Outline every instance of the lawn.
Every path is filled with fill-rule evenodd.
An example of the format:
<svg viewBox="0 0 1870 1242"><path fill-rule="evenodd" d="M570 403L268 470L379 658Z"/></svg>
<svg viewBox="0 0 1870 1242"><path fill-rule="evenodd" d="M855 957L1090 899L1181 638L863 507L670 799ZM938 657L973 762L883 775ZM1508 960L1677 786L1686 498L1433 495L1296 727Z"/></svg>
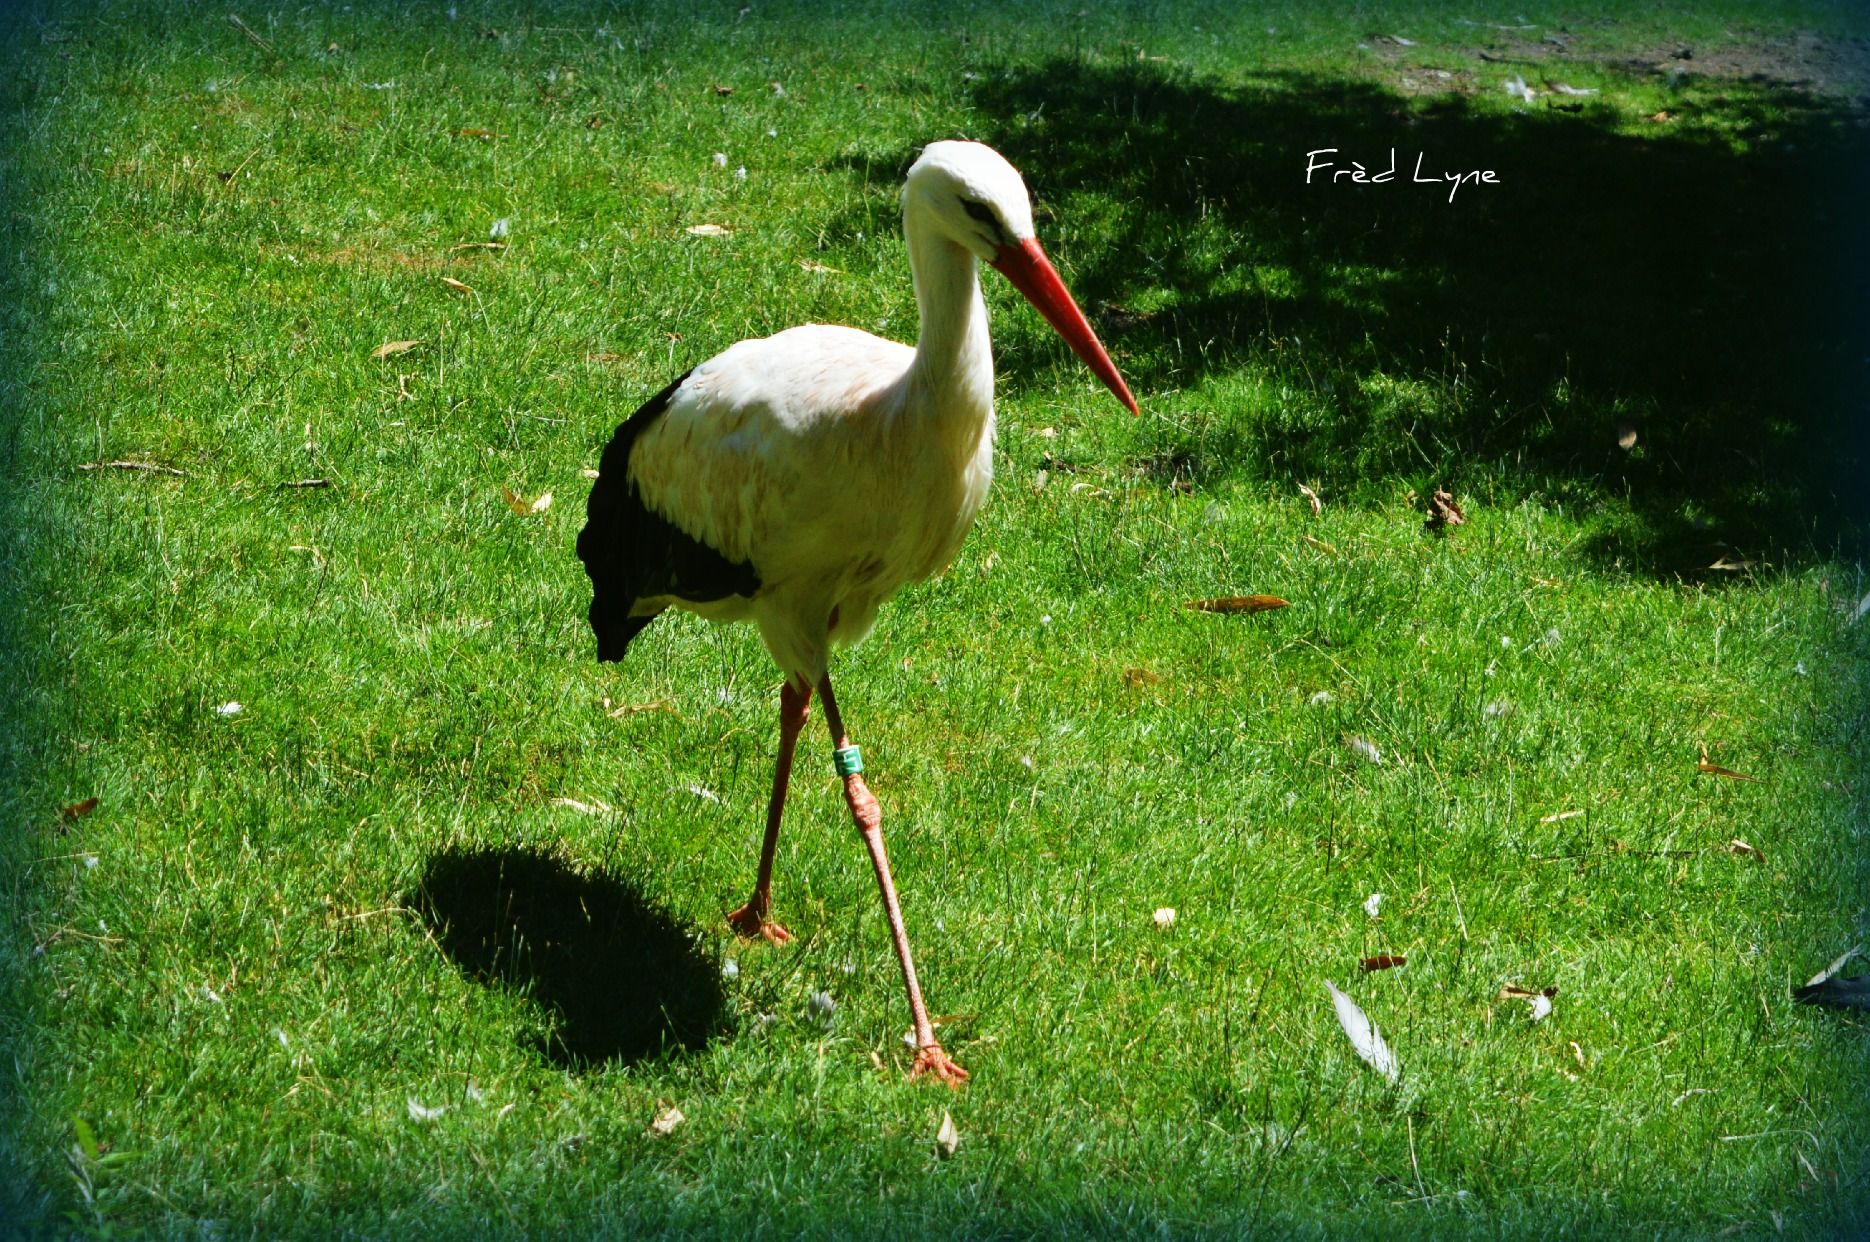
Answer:
<svg viewBox="0 0 1870 1242"><path fill-rule="evenodd" d="M755 4L219 6L81 3L9 11L0 65L0 656L0 879L0 1220L26 1236L292 1237L625 1236L1860 1236L1870 1228L1870 1057L1863 1015L1795 1005L1789 992L1867 935L1870 815L1870 365L1870 26L1852 4L1311 9L1180 3L931 5ZM780 679L754 633L671 614L615 665L596 664L574 541L599 452L618 422L670 378L735 340L814 320L915 337L896 188L921 143L958 135L993 143L1027 174L1042 238L1142 402L1130 419L997 276L987 282L1000 374L995 493L949 574L905 592L832 671L879 800L924 989L967 1087L908 1082L907 1012L880 907L818 728L806 732L776 869L775 913L799 938L784 948L736 942L723 922L753 881ZM1357 1058L1326 981L1363 1007L1401 1064L1394 1082ZM1306 180L1308 153L1379 172L1396 150L1393 181ZM1228 615L1186 604L1254 593L1290 606ZM1439 490L1466 522L1424 523Z"/></svg>

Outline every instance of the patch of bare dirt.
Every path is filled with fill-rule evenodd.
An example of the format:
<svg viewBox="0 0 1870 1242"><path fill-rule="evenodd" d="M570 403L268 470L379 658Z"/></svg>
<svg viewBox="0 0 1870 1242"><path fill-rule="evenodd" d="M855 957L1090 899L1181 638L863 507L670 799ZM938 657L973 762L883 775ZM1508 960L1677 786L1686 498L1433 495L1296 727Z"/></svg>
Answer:
<svg viewBox="0 0 1870 1242"><path fill-rule="evenodd" d="M1795 90L1851 101L1860 108L1870 107L1870 39L1833 39L1806 31L1751 43L1709 48L1673 43L1625 62L1632 71L1705 77L1713 80L1743 82L1764 87Z"/></svg>
<svg viewBox="0 0 1870 1242"><path fill-rule="evenodd" d="M1575 31L1561 27L1475 25L1475 41L1459 44L1435 44L1393 35L1372 35L1359 46L1375 60L1376 75L1401 95L1470 94L1499 89L1499 84L1517 76L1548 95L1565 81L1565 70L1609 71L1644 77L1666 77L1679 82L1696 78L1798 92L1843 102L1857 111L1870 112L1870 38L1832 38L1808 31L1718 46L1700 46L1676 40L1646 48L1636 55L1604 53L1595 30Z"/></svg>

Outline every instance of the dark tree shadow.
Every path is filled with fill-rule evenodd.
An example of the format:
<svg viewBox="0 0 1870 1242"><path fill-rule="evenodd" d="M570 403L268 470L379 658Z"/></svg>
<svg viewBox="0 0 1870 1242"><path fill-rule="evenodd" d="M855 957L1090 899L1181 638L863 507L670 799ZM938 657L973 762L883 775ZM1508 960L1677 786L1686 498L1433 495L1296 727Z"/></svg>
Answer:
<svg viewBox="0 0 1870 1242"><path fill-rule="evenodd" d="M524 991L545 1007L554 1020L541 1052L560 1067L583 1068L610 1061L634 1062L667 1053L698 1050L726 1024L725 994L717 966L698 949L694 933L654 906L627 883L603 874L581 874L556 857L519 848L442 853L431 859L409 904L419 912L447 956L477 981Z"/></svg>
<svg viewBox="0 0 1870 1242"><path fill-rule="evenodd" d="M1609 106L1589 100L1506 115L1455 94L1414 101L1375 83L1272 71L1244 83L1217 82L1148 62L1060 59L984 76L972 91L987 140L1025 171L1040 207L1040 230L1064 252L1075 288L1139 393L1197 386L1211 375L1251 368L1295 392L1290 411L1167 448L1195 481L1245 468L1275 478L1325 479L1343 489L1379 479L1458 483L1481 467L1580 507L1612 501L1624 519L1595 532L1592 552L1658 573L1677 573L1717 546L1783 559L1864 548L1870 417L1870 111L1766 82L1703 84L1639 134L1615 128ZM1390 185L1305 184L1306 152L1337 147L1336 166L1386 167L1393 146L1399 168ZM1036 366L1040 328L1022 318L995 324L1009 382ZM1503 184L1448 190L1408 183L1419 151L1426 171L1494 169ZM872 185L887 186L916 153L910 149L851 161Z"/></svg>

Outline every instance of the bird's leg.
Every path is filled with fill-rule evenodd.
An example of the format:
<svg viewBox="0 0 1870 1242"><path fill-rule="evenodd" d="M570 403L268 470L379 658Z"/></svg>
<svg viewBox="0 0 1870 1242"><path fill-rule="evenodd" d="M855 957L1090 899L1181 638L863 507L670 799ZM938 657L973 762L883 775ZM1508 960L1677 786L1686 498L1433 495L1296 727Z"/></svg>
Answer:
<svg viewBox="0 0 1870 1242"><path fill-rule="evenodd" d="M861 760L844 731L828 675L818 683L825 716L834 744L838 770L845 780L845 793L853 818L871 858L910 1003L917 1051L911 1077L929 1073L953 1088L968 1078L968 1073L948 1057L935 1038L919 988L901 912L884 847L879 806L863 779Z"/></svg>
<svg viewBox="0 0 1870 1242"><path fill-rule="evenodd" d="M771 875L796 742L807 719L811 687L795 688L789 677L782 686L780 708L780 739L762 849L754 891L748 903L728 916L729 923L740 936L750 939L763 938L775 944L785 943L793 938L787 929L770 918Z"/></svg>

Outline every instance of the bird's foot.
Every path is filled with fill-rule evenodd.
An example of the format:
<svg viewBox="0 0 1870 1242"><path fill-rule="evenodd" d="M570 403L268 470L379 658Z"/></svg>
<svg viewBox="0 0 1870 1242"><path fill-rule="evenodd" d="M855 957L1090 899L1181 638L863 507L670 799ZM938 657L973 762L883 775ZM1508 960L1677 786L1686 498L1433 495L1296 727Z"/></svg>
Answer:
<svg viewBox="0 0 1870 1242"><path fill-rule="evenodd" d="M931 1042L918 1048L915 1061L910 1073L911 1079L919 1078L926 1074L930 1074L952 1089L956 1089L970 1077L967 1071L952 1060L938 1043Z"/></svg>
<svg viewBox="0 0 1870 1242"><path fill-rule="evenodd" d="M787 928L769 918L751 902L744 906L727 916L728 923L739 936L748 940L763 939L776 945L788 943L794 936Z"/></svg>

